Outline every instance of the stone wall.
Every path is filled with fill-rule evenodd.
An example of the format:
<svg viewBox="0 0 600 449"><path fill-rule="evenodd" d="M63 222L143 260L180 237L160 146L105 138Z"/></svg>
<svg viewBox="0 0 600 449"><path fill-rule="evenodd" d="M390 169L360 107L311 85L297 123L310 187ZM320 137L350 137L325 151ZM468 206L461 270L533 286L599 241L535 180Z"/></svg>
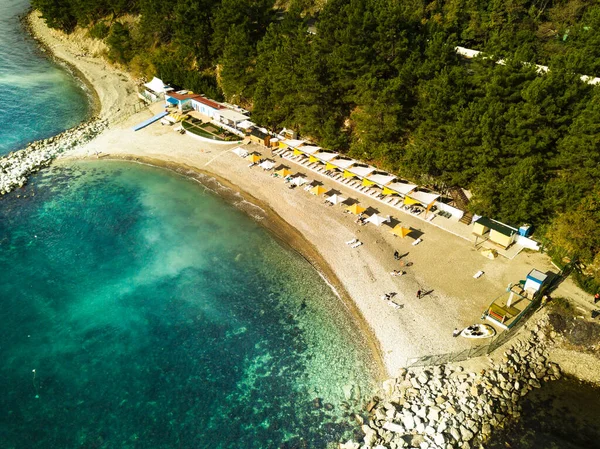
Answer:
<svg viewBox="0 0 600 449"><path fill-rule="evenodd" d="M534 388L540 388L543 382L561 378L561 371L558 365L548 360L546 331L543 322L528 331L526 337L506 350L499 361L488 360L484 369L467 373L462 366L441 365L423 369L402 370L397 378L387 380L383 383L382 398L377 397L366 407L370 418L361 425L365 436L361 443L351 441L340 445L340 449L382 449L411 448L430 449L479 448L489 439L493 432L519 417L521 412L520 399Z"/></svg>
<svg viewBox="0 0 600 449"><path fill-rule="evenodd" d="M31 143L24 149L10 153L0 159L0 194L3 195L26 184L28 177L48 165L61 154L80 145L87 143L108 127L107 121L94 118L53 137Z"/></svg>

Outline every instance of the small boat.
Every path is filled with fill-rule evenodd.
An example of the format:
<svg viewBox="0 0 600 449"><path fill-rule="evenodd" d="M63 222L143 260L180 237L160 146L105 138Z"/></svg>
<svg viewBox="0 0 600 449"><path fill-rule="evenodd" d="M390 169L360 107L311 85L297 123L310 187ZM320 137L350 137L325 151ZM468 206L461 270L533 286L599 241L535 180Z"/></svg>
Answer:
<svg viewBox="0 0 600 449"><path fill-rule="evenodd" d="M485 324L473 324L462 330L463 331L459 334L463 337L468 338L488 338L492 337L496 334L496 330L492 326Z"/></svg>

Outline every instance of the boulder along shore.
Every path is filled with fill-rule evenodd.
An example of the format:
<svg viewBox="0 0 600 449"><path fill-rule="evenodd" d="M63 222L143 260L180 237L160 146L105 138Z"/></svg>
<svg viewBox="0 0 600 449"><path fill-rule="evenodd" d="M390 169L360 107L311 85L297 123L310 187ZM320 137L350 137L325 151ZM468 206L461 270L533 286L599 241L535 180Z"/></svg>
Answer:
<svg viewBox="0 0 600 449"><path fill-rule="evenodd" d="M0 194L4 195L17 188L23 187L26 183L29 176L48 166L58 157L67 151L91 141L108 127L108 121L97 118L93 118L77 126L52 137L31 143L25 148L8 154L0 159Z"/></svg>

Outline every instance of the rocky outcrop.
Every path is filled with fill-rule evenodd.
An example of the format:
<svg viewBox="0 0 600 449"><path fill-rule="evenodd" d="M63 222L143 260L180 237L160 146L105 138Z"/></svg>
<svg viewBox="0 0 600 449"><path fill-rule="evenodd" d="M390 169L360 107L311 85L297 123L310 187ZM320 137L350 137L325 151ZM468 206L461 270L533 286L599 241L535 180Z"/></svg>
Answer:
<svg viewBox="0 0 600 449"><path fill-rule="evenodd" d="M441 365L425 369L402 370L398 378L386 380L383 384L383 396L371 410L369 420L361 426L365 436L361 443L350 441L339 446L343 449L394 449L407 447L425 449L467 449L479 447L488 440L492 433L520 416L521 410L520 399L534 388L540 388L543 382L561 378L560 367L548 360L545 332L538 325L529 332L528 338L516 343L506 351L499 362L490 361L487 368L477 372L467 372L460 366Z"/></svg>
<svg viewBox="0 0 600 449"><path fill-rule="evenodd" d="M80 145L87 143L108 127L107 120L93 119L53 137L31 143L25 149L9 153L8 155L0 158L0 194L4 195L15 189L25 185L30 175L47 166L61 154Z"/></svg>

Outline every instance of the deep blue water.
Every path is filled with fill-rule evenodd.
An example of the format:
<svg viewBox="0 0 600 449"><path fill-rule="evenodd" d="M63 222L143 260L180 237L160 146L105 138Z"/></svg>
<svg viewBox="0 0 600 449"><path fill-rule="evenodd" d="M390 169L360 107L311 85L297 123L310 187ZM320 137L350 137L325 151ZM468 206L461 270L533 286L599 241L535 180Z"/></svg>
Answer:
<svg viewBox="0 0 600 449"><path fill-rule="evenodd" d="M304 259L274 239L264 228L197 183L163 170L125 163L95 161L44 170L26 188L0 199L0 291L2 318L0 333L0 431L2 448L234 448L325 447L327 443L352 434L355 426L344 410L344 387L354 385L364 399L372 390L373 370L368 361L372 357L340 300ZM359 410L363 400L349 400L352 409ZM323 406L316 408L314 398L321 398Z"/></svg>
<svg viewBox="0 0 600 449"><path fill-rule="evenodd" d="M21 148L29 142L54 135L77 124L85 118L89 110L89 104L84 87L62 68L51 62L38 50L33 40L23 32L19 22L18 15L23 13L30 3L26 0L0 0L0 156Z"/></svg>

